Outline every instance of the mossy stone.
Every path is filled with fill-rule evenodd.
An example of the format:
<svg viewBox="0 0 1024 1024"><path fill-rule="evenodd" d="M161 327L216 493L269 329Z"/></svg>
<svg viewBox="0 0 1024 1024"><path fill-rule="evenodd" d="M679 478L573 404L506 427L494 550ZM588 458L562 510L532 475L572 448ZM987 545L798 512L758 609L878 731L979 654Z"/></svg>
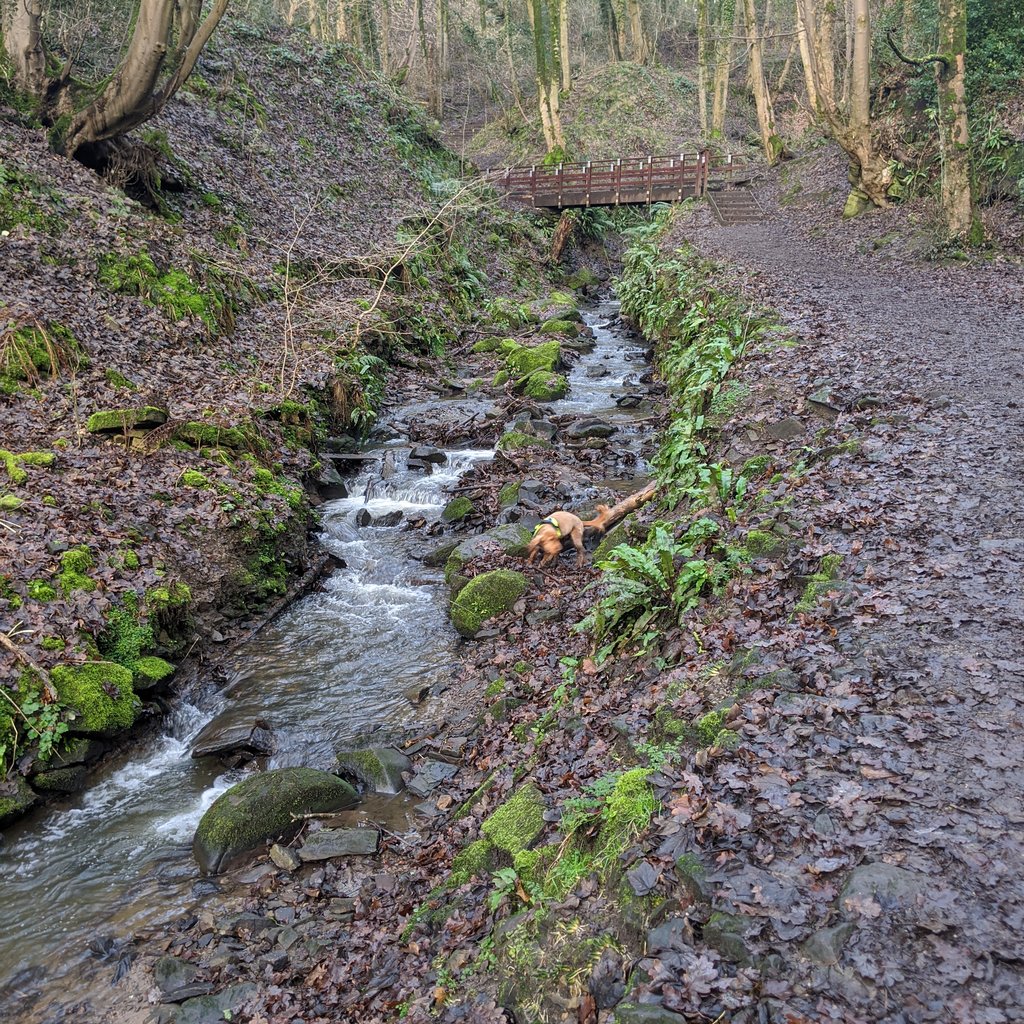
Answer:
<svg viewBox="0 0 1024 1024"><path fill-rule="evenodd" d="M553 401L563 398L568 393L569 387L568 379L563 374L538 370L517 382L516 390L528 398L538 401Z"/></svg>
<svg viewBox="0 0 1024 1024"><path fill-rule="evenodd" d="M358 797L351 785L336 776L310 768L290 767L260 773L242 781L220 796L202 816L193 838L193 854L202 872L208 874L224 871L270 841L294 835L302 824L301 816L315 812L324 813L342 810L357 805Z"/></svg>
<svg viewBox="0 0 1024 1024"><path fill-rule="evenodd" d="M502 487L498 494L498 503L500 508L505 508L517 504L519 495L520 482L514 481Z"/></svg>
<svg viewBox="0 0 1024 1024"><path fill-rule="evenodd" d="M557 370L562 365L561 352L561 347L558 341L553 340L531 347L520 346L506 355L506 364L509 371L521 377L526 376L538 370L544 370L550 372Z"/></svg>
<svg viewBox="0 0 1024 1024"><path fill-rule="evenodd" d="M445 563L445 581L452 586L453 579L469 561L496 546L505 554L520 558L526 554L528 544L532 536L530 530L519 524L502 524L476 536L468 538L452 549Z"/></svg>
<svg viewBox="0 0 1024 1024"><path fill-rule="evenodd" d="M249 437L240 429L193 421L182 425L175 433L175 438L189 443L198 448L223 448L240 450L249 447Z"/></svg>
<svg viewBox="0 0 1024 1024"><path fill-rule="evenodd" d="M454 523L459 522L464 519L473 512L474 508L472 501L468 497L462 496L457 496L447 503L441 514L441 519L446 523Z"/></svg>
<svg viewBox="0 0 1024 1024"><path fill-rule="evenodd" d="M502 435L496 446L499 451L511 451L530 448L550 449L554 446L548 440L513 430Z"/></svg>
<svg viewBox="0 0 1024 1024"><path fill-rule="evenodd" d="M173 664L161 658L154 656L145 656L137 659L132 665L134 686L137 692L144 692L156 687L173 675L175 668Z"/></svg>
<svg viewBox="0 0 1024 1024"><path fill-rule="evenodd" d="M550 319L541 324L537 332L543 335L556 334L564 334L572 336L576 336L579 332L577 324L568 320L562 319Z"/></svg>
<svg viewBox="0 0 1024 1024"><path fill-rule="evenodd" d="M12 494L0 495L0 512L6 512L8 513L16 511L24 505L24 500Z"/></svg>
<svg viewBox="0 0 1024 1024"><path fill-rule="evenodd" d="M469 844L453 859L451 871L451 882L457 886L463 884L475 876L485 874L492 869L494 857L494 848L490 841L482 839Z"/></svg>
<svg viewBox="0 0 1024 1024"><path fill-rule="evenodd" d="M39 798L22 776L15 774L3 783L5 792L0 792L0 829L21 817L39 802Z"/></svg>
<svg viewBox="0 0 1024 1024"><path fill-rule="evenodd" d="M111 662L99 661L75 665L57 665L51 672L51 679L61 701L76 716L69 724L69 731L77 734L109 736L128 728L135 722L140 706L132 685L132 673L122 666Z"/></svg>
<svg viewBox="0 0 1024 1024"><path fill-rule="evenodd" d="M75 591L93 592L96 588L96 583L87 573L95 564L89 548L85 545L64 552L61 556L61 571L58 578L62 591L66 596Z"/></svg>
<svg viewBox="0 0 1024 1024"><path fill-rule="evenodd" d="M775 555L786 547L786 542L774 533L762 530L753 529L748 532L745 545L751 555L769 557Z"/></svg>
<svg viewBox="0 0 1024 1024"><path fill-rule="evenodd" d="M459 546L458 541L451 541L429 551L420 559L425 566L432 567L440 567L445 565L455 548Z"/></svg>
<svg viewBox="0 0 1024 1024"><path fill-rule="evenodd" d="M495 847L512 857L532 846L544 828L544 800L536 786L531 783L522 787L482 822L481 831Z"/></svg>
<svg viewBox="0 0 1024 1024"><path fill-rule="evenodd" d="M151 406L97 411L88 418L86 425L87 431L95 433L124 433L130 430L155 428L167 422L168 414L166 410Z"/></svg>
<svg viewBox="0 0 1024 1024"><path fill-rule="evenodd" d="M342 752L337 755L337 769L340 774L353 777L373 792L387 794L398 794L406 786L401 773L411 770L412 762L408 757L400 752L391 748L384 747Z"/></svg>
<svg viewBox="0 0 1024 1024"><path fill-rule="evenodd" d="M503 386L511 379L511 375L508 370L503 369L497 372L492 379L492 387L499 387Z"/></svg>
<svg viewBox="0 0 1024 1024"><path fill-rule="evenodd" d="M494 570L475 577L462 588L452 603L451 616L453 624L461 636L469 638L475 637L487 621L511 609L522 594L526 591L528 584L526 578L522 573L506 570Z"/></svg>
<svg viewBox="0 0 1024 1024"><path fill-rule="evenodd" d="M32 781L35 788L42 792L69 793L81 791L85 786L87 775L87 768L82 764L58 768L39 773L34 776Z"/></svg>

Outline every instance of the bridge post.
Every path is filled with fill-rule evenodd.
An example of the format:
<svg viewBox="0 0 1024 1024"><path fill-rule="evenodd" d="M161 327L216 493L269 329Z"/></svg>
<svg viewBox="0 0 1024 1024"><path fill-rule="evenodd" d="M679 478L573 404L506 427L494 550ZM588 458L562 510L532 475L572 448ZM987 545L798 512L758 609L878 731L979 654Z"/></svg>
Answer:
<svg viewBox="0 0 1024 1024"><path fill-rule="evenodd" d="M585 206L589 208L591 201L592 169L591 161L587 161L586 166L586 183Z"/></svg>
<svg viewBox="0 0 1024 1024"><path fill-rule="evenodd" d="M556 172L558 180L558 208L562 209L564 179L563 164L559 162Z"/></svg>
<svg viewBox="0 0 1024 1024"><path fill-rule="evenodd" d="M647 205L649 206L652 200L653 186L653 159L650 155L647 159L648 165L648 176L647 199Z"/></svg>
<svg viewBox="0 0 1024 1024"><path fill-rule="evenodd" d="M535 178L536 166L531 164L530 175L531 207L536 208L536 182Z"/></svg>
<svg viewBox="0 0 1024 1024"><path fill-rule="evenodd" d="M621 181L621 158L617 158L615 166L616 173L615 184L615 206L620 205Z"/></svg>

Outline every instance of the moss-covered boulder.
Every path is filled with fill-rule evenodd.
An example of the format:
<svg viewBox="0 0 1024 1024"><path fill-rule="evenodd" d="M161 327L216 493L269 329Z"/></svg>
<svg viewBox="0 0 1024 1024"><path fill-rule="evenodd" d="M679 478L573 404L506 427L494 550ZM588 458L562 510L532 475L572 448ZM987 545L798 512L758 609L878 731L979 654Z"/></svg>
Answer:
<svg viewBox="0 0 1024 1024"><path fill-rule="evenodd" d="M250 437L241 429L200 422L189 422L178 428L175 434L175 439L200 448L216 448L242 450L250 447Z"/></svg>
<svg viewBox="0 0 1024 1024"><path fill-rule="evenodd" d="M454 581L466 564L474 558L496 547L505 554L517 557L525 556L532 531L519 524L503 524L489 530L484 533L467 539L452 549L445 563L445 579L450 586L454 586Z"/></svg>
<svg viewBox="0 0 1024 1024"><path fill-rule="evenodd" d="M166 423L168 418L167 410L151 406L97 411L88 418L86 425L88 431L95 433L115 434L126 433L131 430L142 430L153 429Z"/></svg>
<svg viewBox="0 0 1024 1024"><path fill-rule="evenodd" d="M535 371L542 370L553 372L562 366L561 347L558 341L553 340L532 347L518 346L506 355L506 365L510 372L520 377L527 376Z"/></svg>
<svg viewBox="0 0 1024 1024"><path fill-rule="evenodd" d="M532 448L543 449L551 449L553 446L550 441L515 430L511 430L503 434L497 443L497 451L512 451Z"/></svg>
<svg viewBox="0 0 1024 1024"><path fill-rule="evenodd" d="M337 769L339 774L353 778L367 788L377 793L396 794L406 787L402 773L411 770L412 762L407 756L392 748L384 747L342 752L337 755Z"/></svg>
<svg viewBox="0 0 1024 1024"><path fill-rule="evenodd" d="M493 846L512 857L532 846L544 828L544 800L538 789L532 783L523 786L482 822L481 831Z"/></svg>
<svg viewBox="0 0 1024 1024"><path fill-rule="evenodd" d="M358 803L358 796L351 785L336 776L310 768L290 767L259 773L234 786L215 801L200 820L193 839L193 855L203 873L218 873L242 861L251 853L270 841L294 835L301 824L300 816L315 812L324 813L346 809Z"/></svg>
<svg viewBox="0 0 1024 1024"><path fill-rule="evenodd" d="M134 691L131 670L111 662L98 661L75 665L57 665L51 672L51 679L61 702L73 716L69 722L69 731L76 734L103 736L110 736L130 727L135 721L141 705Z"/></svg>
<svg viewBox="0 0 1024 1024"><path fill-rule="evenodd" d="M565 397L569 389L568 379L563 374L539 370L516 382L515 390L526 397L538 401L552 401Z"/></svg>
<svg viewBox="0 0 1024 1024"><path fill-rule="evenodd" d="M474 507L472 502L467 496L457 496L447 503L441 514L442 521L450 524L462 521L474 511Z"/></svg>
<svg viewBox="0 0 1024 1024"><path fill-rule="evenodd" d="M481 839L469 844L453 859L450 877L454 885L462 885L476 875L482 875L492 870L494 858L494 847L489 840Z"/></svg>
<svg viewBox="0 0 1024 1024"><path fill-rule="evenodd" d="M538 333L543 335L560 334L574 337L579 334L579 327L576 322L564 319L557 319L553 318L546 321L539 326Z"/></svg>
<svg viewBox="0 0 1024 1024"><path fill-rule="evenodd" d="M57 768L39 773L33 776L32 783L34 787L41 792L48 793L71 793L80 791L85 787L87 772L85 765L80 764L72 766Z"/></svg>
<svg viewBox="0 0 1024 1024"><path fill-rule="evenodd" d="M487 621L509 610L527 589L527 579L522 573L506 570L495 570L475 577L462 588L452 603L451 614L453 625L462 636L469 638L475 637Z"/></svg>
<svg viewBox="0 0 1024 1024"><path fill-rule="evenodd" d="M577 302L574 296L566 292L560 291L554 291L547 297L537 300L530 304L530 310L538 322L554 319L573 321L580 321L582 317L578 309Z"/></svg>
<svg viewBox="0 0 1024 1024"><path fill-rule="evenodd" d="M0 784L0 829L20 818L39 802L39 798L21 775L15 775Z"/></svg>
<svg viewBox="0 0 1024 1024"><path fill-rule="evenodd" d="M499 507L503 509L517 504L519 499L520 481L511 481L502 487L498 494L498 501Z"/></svg>

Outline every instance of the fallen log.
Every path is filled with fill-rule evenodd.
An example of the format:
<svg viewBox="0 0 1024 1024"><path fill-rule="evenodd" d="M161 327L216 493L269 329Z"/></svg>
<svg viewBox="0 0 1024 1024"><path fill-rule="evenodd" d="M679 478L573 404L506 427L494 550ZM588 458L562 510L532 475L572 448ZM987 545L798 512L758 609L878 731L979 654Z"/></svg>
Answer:
<svg viewBox="0 0 1024 1024"><path fill-rule="evenodd" d="M653 482L642 489L627 497L611 508L605 522L606 531L617 524L627 516L655 497L657 490L657 485Z"/></svg>

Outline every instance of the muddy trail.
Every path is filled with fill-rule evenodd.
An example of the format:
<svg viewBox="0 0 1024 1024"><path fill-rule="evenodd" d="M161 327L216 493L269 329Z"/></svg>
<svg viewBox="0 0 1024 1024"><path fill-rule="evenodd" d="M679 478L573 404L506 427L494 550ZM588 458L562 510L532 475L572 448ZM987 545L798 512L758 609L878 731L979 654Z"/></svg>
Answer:
<svg viewBox="0 0 1024 1024"><path fill-rule="evenodd" d="M1019 497L1024 461L1024 291L1019 267L961 268L908 264L844 250L843 226L832 225L829 242L813 236L763 188L770 215L764 224L722 229L702 213L666 242L666 249L685 241L732 266L746 295L774 309L799 345L753 356L740 375L752 396L727 433L741 449L743 429L758 425L820 469L796 507L807 526L806 541L843 555L841 578L825 603L834 637L826 649L789 659L811 690L750 702L744 760L704 783L708 798L726 797L749 816L744 832L758 841L734 845L719 876L718 908L737 915L740 959L774 950L777 979L765 985L768 1007L804 1015L771 1019L1000 1022L1023 1019L1021 926L1024 921L1024 769L1021 765L1024 610L1024 518ZM828 461L844 443L853 457Z"/></svg>

